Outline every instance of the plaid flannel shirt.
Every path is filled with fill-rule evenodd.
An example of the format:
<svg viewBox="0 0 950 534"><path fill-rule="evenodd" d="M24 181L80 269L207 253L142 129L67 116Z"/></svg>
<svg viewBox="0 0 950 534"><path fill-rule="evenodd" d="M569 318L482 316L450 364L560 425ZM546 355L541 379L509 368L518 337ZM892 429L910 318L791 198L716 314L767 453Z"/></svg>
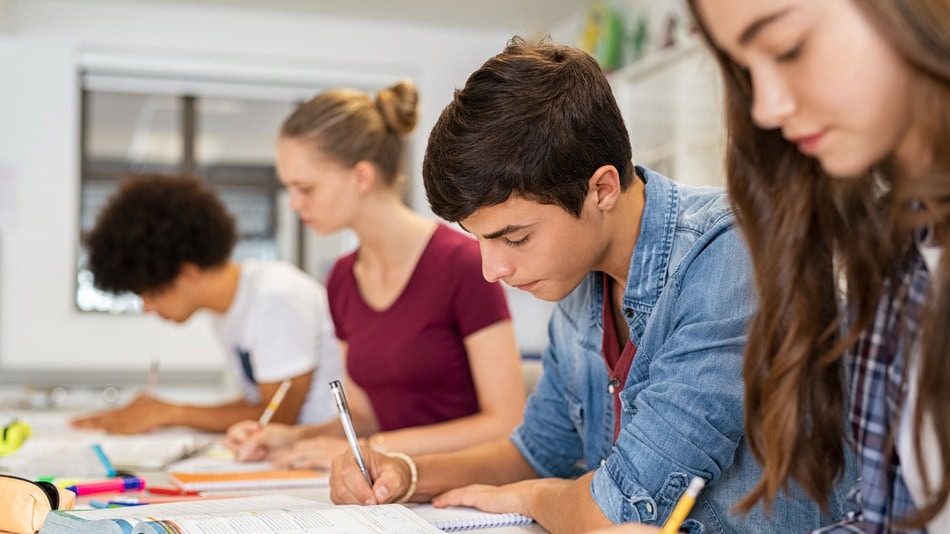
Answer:
<svg viewBox="0 0 950 534"><path fill-rule="evenodd" d="M930 277L917 247L911 246L900 262L896 274L888 280L870 328L863 333L856 344L845 356L845 365L848 378L850 409L849 420L859 463L859 481L851 495L857 510L840 523L819 529L814 533L924 533L924 530L899 528L894 524L915 514L916 508L902 476L902 469L893 444L905 393L904 380L905 355L915 346L920 327L921 313L927 299Z"/></svg>

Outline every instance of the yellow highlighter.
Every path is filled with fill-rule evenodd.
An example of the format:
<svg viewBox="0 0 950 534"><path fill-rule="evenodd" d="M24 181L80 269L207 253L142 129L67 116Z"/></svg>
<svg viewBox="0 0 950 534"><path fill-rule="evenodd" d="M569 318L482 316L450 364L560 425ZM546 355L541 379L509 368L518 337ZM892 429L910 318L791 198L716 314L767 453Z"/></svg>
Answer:
<svg viewBox="0 0 950 534"><path fill-rule="evenodd" d="M693 477L683 494L678 501L662 529L661 534L676 534L685 520L694 505L695 501L705 484L705 480L700 477Z"/></svg>
<svg viewBox="0 0 950 534"><path fill-rule="evenodd" d="M18 420L14 420L2 428L2 432L0 432L0 456L11 453L19 448L27 438L31 437L31 429L30 425L23 421Z"/></svg>

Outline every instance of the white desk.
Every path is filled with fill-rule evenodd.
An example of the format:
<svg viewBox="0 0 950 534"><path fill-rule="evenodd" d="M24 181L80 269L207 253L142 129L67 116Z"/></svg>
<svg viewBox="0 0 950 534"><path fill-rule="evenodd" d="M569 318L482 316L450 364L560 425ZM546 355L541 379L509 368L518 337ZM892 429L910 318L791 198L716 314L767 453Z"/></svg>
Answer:
<svg viewBox="0 0 950 534"><path fill-rule="evenodd" d="M6 422L16 417L26 421L33 427L33 435L42 438L61 438L68 444L70 440L89 439L89 432L71 430L67 422L78 413L74 411L22 411L0 410L0 422ZM329 491L328 487L316 487L314 488L283 488L270 490L266 492L286 494L330 504ZM483 532L487 534L508 534L543 533L548 532L536 523L526 526L514 526L475 530L471 532ZM172 485L167 473L159 471L137 473L145 479L147 485L164 486ZM249 496L261 494L259 490L252 491L226 491L210 492L209 496ZM102 500L118 494L106 494L79 498L77 504L84 507L91 499ZM168 432L182 432L182 429L175 429ZM29 439L22 447L29 447ZM126 493L125 496L136 496L132 493Z"/></svg>

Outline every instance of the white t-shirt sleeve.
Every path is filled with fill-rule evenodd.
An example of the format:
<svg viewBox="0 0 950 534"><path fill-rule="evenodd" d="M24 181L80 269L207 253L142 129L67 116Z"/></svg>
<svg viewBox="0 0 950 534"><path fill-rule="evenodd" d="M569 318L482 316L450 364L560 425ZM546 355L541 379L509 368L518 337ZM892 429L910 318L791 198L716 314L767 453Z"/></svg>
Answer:
<svg viewBox="0 0 950 534"><path fill-rule="evenodd" d="M321 351L321 337L325 336L322 325L326 311L311 300L290 294L274 294L262 298L248 313L245 328L245 338L255 379L259 383L272 383L311 372L319 366Z"/></svg>

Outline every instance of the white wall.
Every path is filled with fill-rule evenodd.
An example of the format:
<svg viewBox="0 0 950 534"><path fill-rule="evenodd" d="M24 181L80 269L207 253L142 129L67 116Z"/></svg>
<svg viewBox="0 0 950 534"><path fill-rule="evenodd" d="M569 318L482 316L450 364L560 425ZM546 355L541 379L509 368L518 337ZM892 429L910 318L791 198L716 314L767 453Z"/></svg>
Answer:
<svg viewBox="0 0 950 534"><path fill-rule="evenodd" d="M0 32L0 125L0 377L36 369L144 371L151 356L160 356L163 370L206 371L219 367L222 356L211 337L206 317L198 317L182 328L151 317L113 317L78 313L73 306L75 256L78 237L79 57L88 48L156 54L242 58L252 62L289 61L311 65L316 69L378 72L391 70L410 74L420 89L422 108L415 146L414 207L428 213L418 171L428 131L452 93L482 61L501 50L510 33L381 23L234 7L171 5L113 0L16 0L11 30ZM516 324L527 331L529 350L540 350L544 321L532 317L549 309L533 300L515 305Z"/></svg>
<svg viewBox="0 0 950 534"><path fill-rule="evenodd" d="M718 68L711 54L697 36L690 34L691 16L686 2L682 0L608 0L610 6L619 14L624 26L621 66L607 75L630 134L634 160L683 183L725 186L725 145L726 137L722 114L722 83ZM587 22L586 12L582 10L552 26L551 35L557 40L570 44L577 43L579 35ZM632 42L633 28L641 18L648 27L645 48L640 58L634 57ZM666 34L670 20L676 21L671 36ZM670 36L674 46L664 43Z"/></svg>

